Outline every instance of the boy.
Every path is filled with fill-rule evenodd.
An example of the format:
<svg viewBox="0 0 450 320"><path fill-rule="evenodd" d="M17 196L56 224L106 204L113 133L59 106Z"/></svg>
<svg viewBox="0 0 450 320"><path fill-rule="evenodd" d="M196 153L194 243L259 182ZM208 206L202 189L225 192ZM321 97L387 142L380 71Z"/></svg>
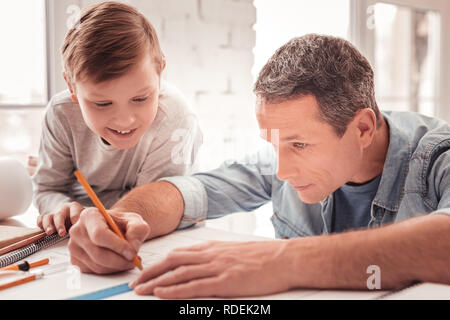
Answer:
<svg viewBox="0 0 450 320"><path fill-rule="evenodd" d="M52 97L43 124L37 171L33 177L34 186L34 202L40 213L37 224L50 235L56 231L61 236L65 235L71 224L75 223L84 207L93 206L86 193L76 180L73 174L76 169L81 171L107 209L133 188L165 176L182 175L189 173L198 148L202 141L202 135L194 116L189 110L187 103L177 90L160 79L165 63L155 30L143 15L129 5L113 2L105 2L87 8L82 14L79 22L67 33L62 49L64 69L63 75L69 89Z"/></svg>

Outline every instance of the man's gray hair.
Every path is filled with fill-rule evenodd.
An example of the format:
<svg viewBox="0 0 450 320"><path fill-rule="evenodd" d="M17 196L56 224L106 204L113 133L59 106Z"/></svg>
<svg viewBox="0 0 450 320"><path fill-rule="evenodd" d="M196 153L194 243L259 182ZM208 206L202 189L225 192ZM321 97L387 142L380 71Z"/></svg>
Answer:
<svg viewBox="0 0 450 320"><path fill-rule="evenodd" d="M345 133L347 126L359 109L368 108L373 110L380 125L380 113L375 99L374 86L374 74L369 62L351 43L343 39L325 35L309 34L291 40L276 51L263 68L260 73L254 87L254 91L257 97L268 103L279 103L311 94L315 97L318 103L320 112L320 118L332 126L339 137Z"/></svg>

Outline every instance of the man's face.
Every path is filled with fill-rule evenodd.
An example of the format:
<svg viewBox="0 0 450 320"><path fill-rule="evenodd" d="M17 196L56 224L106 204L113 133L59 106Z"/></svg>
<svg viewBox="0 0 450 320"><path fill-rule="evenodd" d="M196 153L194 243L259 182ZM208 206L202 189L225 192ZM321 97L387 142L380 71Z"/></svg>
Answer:
<svg viewBox="0 0 450 320"><path fill-rule="evenodd" d="M344 136L338 137L332 127L319 119L319 107L313 94L275 104L267 104L261 101L257 105L257 119L261 130L268 130L264 138L271 142L278 154L278 161L277 176L280 180L287 181L292 187L296 189L301 200L306 203L315 203L321 201L352 178L360 169L362 161L363 149L359 143L357 131L354 125L350 123ZM270 131L279 129L279 139L272 141Z"/></svg>
<svg viewBox="0 0 450 320"><path fill-rule="evenodd" d="M77 82L75 86L76 90L76 99L80 106L85 123L90 129L117 149L129 149L134 147L155 119L158 108L160 84L160 77L148 52L132 69L119 78L99 83L94 83L89 81Z"/></svg>

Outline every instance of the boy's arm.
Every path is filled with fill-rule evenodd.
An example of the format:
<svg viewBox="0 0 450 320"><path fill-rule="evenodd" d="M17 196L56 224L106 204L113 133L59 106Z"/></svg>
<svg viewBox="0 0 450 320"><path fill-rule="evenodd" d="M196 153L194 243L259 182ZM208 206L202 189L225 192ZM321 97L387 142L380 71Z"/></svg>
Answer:
<svg viewBox="0 0 450 320"><path fill-rule="evenodd" d="M70 186L74 181L73 175L74 169L72 157L66 135L64 130L55 114L55 111L50 104L48 108L43 122L39 152L39 161L36 172L32 179L34 187L33 196L34 205L38 208L40 214L54 213L62 205L73 201L67 192Z"/></svg>

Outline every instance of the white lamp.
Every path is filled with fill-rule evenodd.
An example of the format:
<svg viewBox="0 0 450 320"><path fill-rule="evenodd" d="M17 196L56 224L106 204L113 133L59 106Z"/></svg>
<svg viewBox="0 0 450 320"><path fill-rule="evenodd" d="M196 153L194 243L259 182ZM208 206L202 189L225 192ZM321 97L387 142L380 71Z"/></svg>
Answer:
<svg viewBox="0 0 450 320"><path fill-rule="evenodd" d="M17 160L10 158L2 157L4 158L0 158L0 220L3 220L24 213L30 205L32 200L32 184L31 179L25 167Z"/></svg>

